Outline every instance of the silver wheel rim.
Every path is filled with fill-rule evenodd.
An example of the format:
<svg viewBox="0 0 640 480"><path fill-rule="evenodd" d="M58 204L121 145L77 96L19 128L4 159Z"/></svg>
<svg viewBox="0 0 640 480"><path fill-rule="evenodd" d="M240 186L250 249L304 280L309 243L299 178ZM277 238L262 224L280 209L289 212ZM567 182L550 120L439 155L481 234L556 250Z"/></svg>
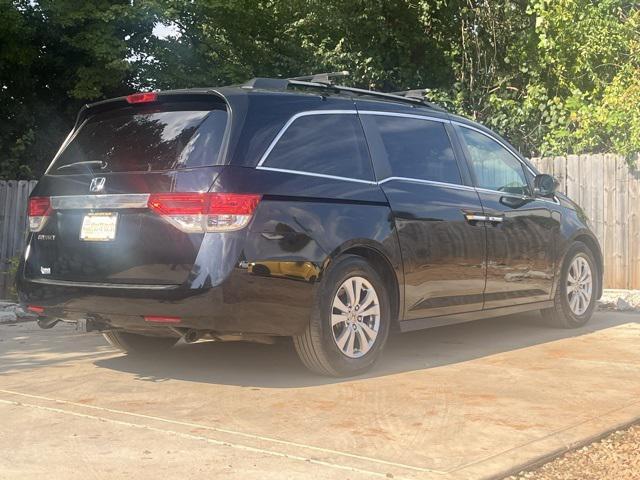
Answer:
<svg viewBox="0 0 640 480"><path fill-rule="evenodd" d="M571 310L575 315L580 316L586 312L591 302L593 289L593 279L590 265L584 256L578 255L573 260L568 269L567 278L566 293L569 306Z"/></svg>
<svg viewBox="0 0 640 480"><path fill-rule="evenodd" d="M364 278L356 276L348 279L339 287L333 300L331 316L331 328L334 341L341 352L349 358L360 358L370 351L375 342L378 335L380 324L380 305L378 296L371 283Z"/></svg>

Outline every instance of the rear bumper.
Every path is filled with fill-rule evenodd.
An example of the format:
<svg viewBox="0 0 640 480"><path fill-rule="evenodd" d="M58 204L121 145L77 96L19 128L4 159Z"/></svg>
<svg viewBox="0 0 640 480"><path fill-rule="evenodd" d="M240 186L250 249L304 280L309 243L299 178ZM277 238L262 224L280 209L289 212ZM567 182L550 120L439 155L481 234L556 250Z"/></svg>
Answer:
<svg viewBox="0 0 640 480"><path fill-rule="evenodd" d="M25 278L22 273L18 275L17 284L22 305L36 305L44 308L43 317L67 320L91 319L110 328L119 328L131 331L167 331L167 325L145 321L144 316L179 317L181 322L170 326L224 333L262 334L283 336L302 333L308 321L316 289L315 282L280 277L256 275L246 268L239 267L234 269L224 282L214 287L202 288L191 288L184 286L138 286L132 287L48 282L42 283Z"/></svg>

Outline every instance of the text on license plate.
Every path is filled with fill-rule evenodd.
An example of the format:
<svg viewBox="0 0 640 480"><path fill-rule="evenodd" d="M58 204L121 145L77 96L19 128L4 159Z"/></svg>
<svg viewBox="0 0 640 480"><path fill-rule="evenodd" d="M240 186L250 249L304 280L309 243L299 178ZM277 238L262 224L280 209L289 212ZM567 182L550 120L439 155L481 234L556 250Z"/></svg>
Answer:
<svg viewBox="0 0 640 480"><path fill-rule="evenodd" d="M118 214L116 213L89 213L84 216L80 233L80 240L89 241L110 241L115 239Z"/></svg>

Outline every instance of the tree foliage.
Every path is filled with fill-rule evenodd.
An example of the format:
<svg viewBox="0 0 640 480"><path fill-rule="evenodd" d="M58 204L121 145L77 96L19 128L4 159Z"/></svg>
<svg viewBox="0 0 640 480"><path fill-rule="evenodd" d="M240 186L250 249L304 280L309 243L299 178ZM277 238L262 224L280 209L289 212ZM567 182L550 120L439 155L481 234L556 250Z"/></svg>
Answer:
<svg viewBox="0 0 640 480"><path fill-rule="evenodd" d="M82 103L141 89L163 89L238 83L254 76L295 76L321 71L349 70L348 84L390 91L423 87L431 98L455 112L472 117L505 135L526 155L614 151L632 157L640 151L640 8L635 0L290 0L90 0L82 3L71 0L0 0L0 104L4 114L0 126L0 176L30 176L41 172L71 124L76 110ZM157 22L175 26L180 35L159 38L151 34Z"/></svg>

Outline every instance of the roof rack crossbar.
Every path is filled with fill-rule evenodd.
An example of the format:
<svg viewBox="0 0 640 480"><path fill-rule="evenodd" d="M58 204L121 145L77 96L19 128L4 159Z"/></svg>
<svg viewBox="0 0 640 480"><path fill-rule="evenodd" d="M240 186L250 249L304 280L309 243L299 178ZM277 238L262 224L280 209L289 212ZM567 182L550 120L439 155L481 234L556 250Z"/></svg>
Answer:
<svg viewBox="0 0 640 480"><path fill-rule="evenodd" d="M394 95L401 96L407 98L411 98L419 100L424 104L432 108L445 111L444 108L439 105L433 103L426 100L426 89L411 89L411 90L392 92Z"/></svg>

